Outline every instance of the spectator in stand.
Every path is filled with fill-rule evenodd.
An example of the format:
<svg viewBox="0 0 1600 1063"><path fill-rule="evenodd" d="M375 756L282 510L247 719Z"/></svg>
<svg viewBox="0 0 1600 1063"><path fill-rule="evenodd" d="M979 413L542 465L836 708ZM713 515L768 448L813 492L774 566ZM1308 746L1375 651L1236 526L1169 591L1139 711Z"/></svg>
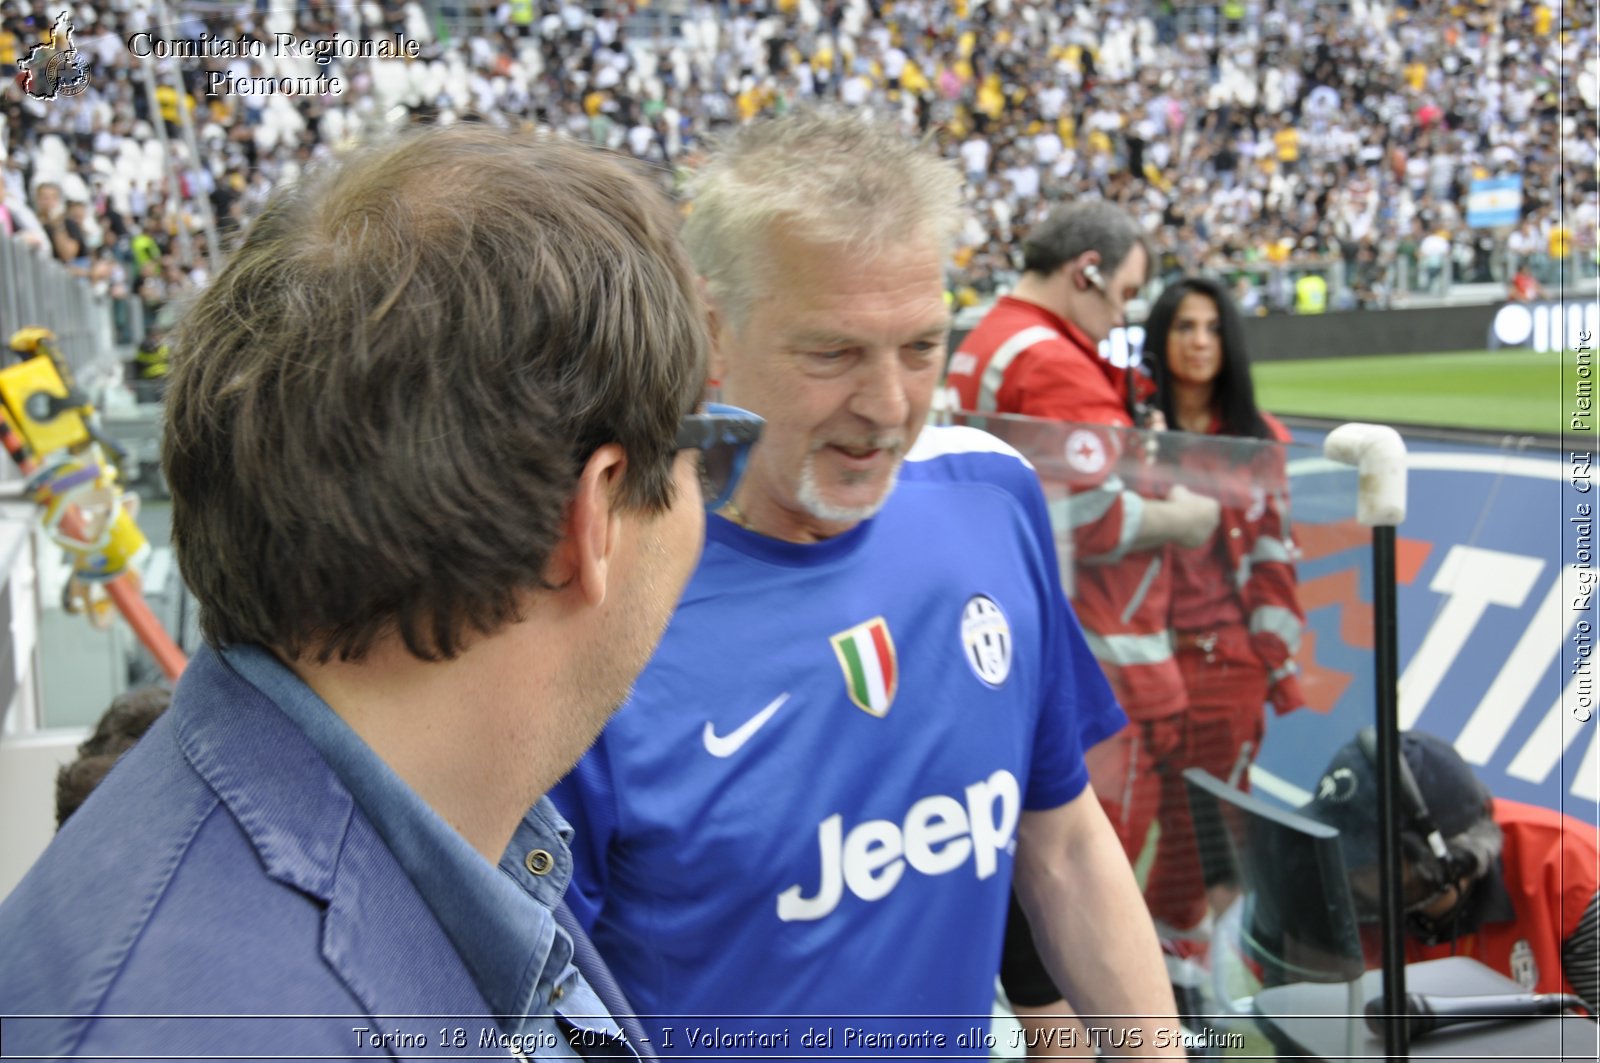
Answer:
<svg viewBox="0 0 1600 1063"><path fill-rule="evenodd" d="M1418 244L1418 264L1420 272L1420 285L1423 290L1430 292L1439 292L1445 280L1451 248L1448 232L1442 229L1428 233Z"/></svg>
<svg viewBox="0 0 1600 1063"><path fill-rule="evenodd" d="M1519 263L1508 285L1507 299L1514 302L1530 302L1546 298L1544 289L1532 272L1528 263Z"/></svg>
<svg viewBox="0 0 1600 1063"><path fill-rule="evenodd" d="M1252 282L1248 274L1240 274L1234 282L1234 297L1237 306L1241 313L1247 316L1253 316L1265 312L1262 306L1261 292Z"/></svg>
<svg viewBox="0 0 1600 1063"><path fill-rule="evenodd" d="M1364 240L1356 250L1356 256L1350 270L1348 291L1351 304L1354 308L1369 309L1382 309L1387 307L1389 302L1389 286L1383 269L1379 261L1377 250L1371 240Z"/></svg>
<svg viewBox="0 0 1600 1063"><path fill-rule="evenodd" d="M59 184L46 182L38 185L35 190L34 210L41 223L50 242L52 253L56 260L70 267L78 266L87 256L84 234L80 224L69 217Z"/></svg>

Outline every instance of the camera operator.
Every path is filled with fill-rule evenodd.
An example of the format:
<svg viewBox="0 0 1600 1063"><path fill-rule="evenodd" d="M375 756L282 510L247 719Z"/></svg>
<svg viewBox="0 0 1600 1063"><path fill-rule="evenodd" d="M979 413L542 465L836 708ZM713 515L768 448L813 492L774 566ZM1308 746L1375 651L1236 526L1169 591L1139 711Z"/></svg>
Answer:
<svg viewBox="0 0 1600 1063"><path fill-rule="evenodd" d="M1600 894L1596 894L1600 854L1595 826L1555 811L1493 797L1448 742L1416 730L1401 734L1403 768L1415 780L1420 806L1401 794L1407 962L1466 955L1509 977L1531 992L1577 994L1595 1015L1600 999ZM1364 736L1341 747L1321 776L1314 798L1300 811L1339 830L1358 913L1375 923L1379 908L1377 770L1370 737Z"/></svg>

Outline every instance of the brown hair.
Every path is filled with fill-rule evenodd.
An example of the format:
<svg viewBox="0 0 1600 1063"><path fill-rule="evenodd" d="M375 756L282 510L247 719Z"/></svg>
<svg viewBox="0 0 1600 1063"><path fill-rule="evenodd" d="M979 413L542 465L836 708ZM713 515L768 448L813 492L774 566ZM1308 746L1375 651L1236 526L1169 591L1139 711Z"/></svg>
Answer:
<svg viewBox="0 0 1600 1063"><path fill-rule="evenodd" d="M676 426L704 388L704 317L670 209L655 190L609 155L548 136L514 134L474 125L420 131L358 152L273 197L227 266L197 301L178 332L168 393L162 460L173 498L173 542L184 577L201 604L201 630L212 644L259 643L298 657L360 659L378 635L397 632L412 655L429 660L455 656L471 629L487 635L517 618L521 593L544 585L544 571L583 463L602 444L618 442L628 457L620 501L649 512L670 504Z"/></svg>
<svg viewBox="0 0 1600 1063"><path fill-rule="evenodd" d="M75 812L102 781L122 755L132 748L167 709L172 697L171 691L158 685L129 690L115 698L97 724L94 733L78 747L78 758L58 771L56 782L56 810L58 829Z"/></svg>

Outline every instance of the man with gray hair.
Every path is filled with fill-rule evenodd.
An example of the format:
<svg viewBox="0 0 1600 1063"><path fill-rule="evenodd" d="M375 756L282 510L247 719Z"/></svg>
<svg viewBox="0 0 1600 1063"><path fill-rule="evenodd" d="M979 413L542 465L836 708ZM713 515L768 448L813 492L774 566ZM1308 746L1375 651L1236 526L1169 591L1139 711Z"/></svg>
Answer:
<svg viewBox="0 0 1600 1063"><path fill-rule="evenodd" d="M1049 967L1084 1012L1103 1016L1120 1051L1167 1057L1157 1024L1175 1009L1132 873L1088 785L1081 750L1123 724L1063 596L1042 492L1030 467L1006 445L974 429L924 427L944 361L943 261L959 210L959 175L926 149L858 116L803 112L741 128L699 175L685 239L711 299L714 373L728 398L768 418L740 489L708 524L706 552L658 653L600 743L552 796L577 827L573 904L665 1053L974 1055L987 1047L972 1018L989 1014L1012 880L1035 922Z"/></svg>

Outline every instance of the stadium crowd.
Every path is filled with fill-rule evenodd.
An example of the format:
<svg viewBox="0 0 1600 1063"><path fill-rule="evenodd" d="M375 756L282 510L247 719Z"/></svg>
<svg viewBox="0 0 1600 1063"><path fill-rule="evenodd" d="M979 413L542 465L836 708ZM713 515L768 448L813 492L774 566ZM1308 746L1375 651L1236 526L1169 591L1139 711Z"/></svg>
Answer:
<svg viewBox="0 0 1600 1063"><path fill-rule="evenodd" d="M136 292L151 312L212 272L196 231L205 196L226 240L257 209L272 186L361 133L412 117L540 123L648 160L674 181L718 128L819 98L896 117L908 133L933 137L966 171L968 213L951 287L972 302L1012 283L1022 236L1059 202L1102 195L1132 211L1153 234L1157 279L1202 271L1229 279L1246 313L1290 307L1296 270L1333 274L1334 306L1387 306L1398 290L1433 290L1445 279L1504 282L1523 267L1548 287L1568 262L1592 269L1597 222L1595 2L1428 3L1129 0L1093 4L1018 0L717 0L510 0L499 5L354 2L171 3L175 23L153 35L177 41L248 37L265 42L262 57L184 59L185 99L164 84L151 97L127 37L152 28L144 4L116 0L75 9L75 45L87 62L88 88L72 98L32 99L19 84L6 87L5 226L114 293ZM276 32L308 39L397 35L420 45L417 59L315 59L271 47ZM1475 176L1522 175L1522 221L1506 230L1470 229L1465 222L1467 191ZM11 76L60 12L43 0L9 0L0 7L0 66ZM206 95L210 71L246 78L339 75L340 95ZM191 110L200 157L189 155L177 119L180 105ZM171 181L156 123L168 129Z"/></svg>

